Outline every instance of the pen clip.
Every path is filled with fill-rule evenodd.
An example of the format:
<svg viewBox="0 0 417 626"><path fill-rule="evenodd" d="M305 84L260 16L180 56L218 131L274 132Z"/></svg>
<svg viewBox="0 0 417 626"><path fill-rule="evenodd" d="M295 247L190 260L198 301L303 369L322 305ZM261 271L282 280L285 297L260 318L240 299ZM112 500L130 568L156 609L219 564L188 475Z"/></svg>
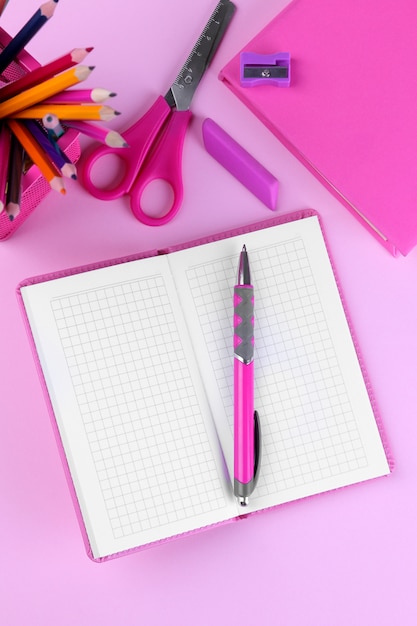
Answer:
<svg viewBox="0 0 417 626"><path fill-rule="evenodd" d="M261 463L262 451L261 440L262 438L260 421L258 412L255 409L254 414L254 469L253 488L255 488L258 480L260 467Z"/></svg>

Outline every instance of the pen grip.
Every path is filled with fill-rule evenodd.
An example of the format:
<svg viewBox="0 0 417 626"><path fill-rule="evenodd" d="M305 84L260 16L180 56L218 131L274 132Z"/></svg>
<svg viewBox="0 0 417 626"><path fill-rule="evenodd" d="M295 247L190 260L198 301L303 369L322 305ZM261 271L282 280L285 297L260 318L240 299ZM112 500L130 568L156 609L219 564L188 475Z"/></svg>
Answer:
<svg viewBox="0 0 417 626"><path fill-rule="evenodd" d="M236 358L247 364L253 360L254 352L254 295L252 285L237 285L234 289L234 353Z"/></svg>

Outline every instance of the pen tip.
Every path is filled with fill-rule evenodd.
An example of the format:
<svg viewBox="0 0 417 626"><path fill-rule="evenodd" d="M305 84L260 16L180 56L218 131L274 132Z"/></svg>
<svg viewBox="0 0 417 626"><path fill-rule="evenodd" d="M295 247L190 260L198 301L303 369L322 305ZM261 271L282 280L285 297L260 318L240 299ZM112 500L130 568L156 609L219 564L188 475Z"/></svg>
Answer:
<svg viewBox="0 0 417 626"><path fill-rule="evenodd" d="M243 244L242 251L245 252L246 252L246 246L247 245Z"/></svg>

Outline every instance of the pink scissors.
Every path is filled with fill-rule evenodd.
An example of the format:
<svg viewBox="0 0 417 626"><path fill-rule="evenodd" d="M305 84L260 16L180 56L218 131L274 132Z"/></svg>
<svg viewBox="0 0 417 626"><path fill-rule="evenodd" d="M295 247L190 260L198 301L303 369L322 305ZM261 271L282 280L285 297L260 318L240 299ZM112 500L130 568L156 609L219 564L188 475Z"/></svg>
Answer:
<svg viewBox="0 0 417 626"><path fill-rule="evenodd" d="M84 186L94 196L102 200L112 200L130 194L130 206L135 217L144 224L153 226L166 224L175 217L183 201L182 153L185 135L191 117L190 106L193 95L222 38L235 10L234 4L228 0L221 0L216 7L187 60L165 97L159 96L147 112L122 134L129 147L120 149L104 145L94 149L84 161L81 173ZM141 202L144 190L153 180L164 180L173 190L173 204L162 217L152 217L143 210ZM96 187L92 180L92 169L103 156L116 154L125 164L124 176L120 183L111 188Z"/></svg>

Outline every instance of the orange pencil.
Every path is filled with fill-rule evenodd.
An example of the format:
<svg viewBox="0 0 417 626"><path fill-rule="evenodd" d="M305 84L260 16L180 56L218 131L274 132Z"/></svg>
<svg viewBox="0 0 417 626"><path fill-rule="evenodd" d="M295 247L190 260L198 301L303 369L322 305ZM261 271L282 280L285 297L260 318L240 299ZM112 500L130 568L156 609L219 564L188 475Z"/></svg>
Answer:
<svg viewBox="0 0 417 626"><path fill-rule="evenodd" d="M94 68L81 65L76 66L40 84L28 89L17 95L1 103L0 104L0 118L9 117L13 117L15 113L36 104L61 91L86 79Z"/></svg>
<svg viewBox="0 0 417 626"><path fill-rule="evenodd" d="M50 105L41 103L37 105L20 111L13 114L13 118L20 119L40 119L49 114L55 115L61 120L94 120L109 121L121 113L106 105L96 105L84 104L78 105L74 104Z"/></svg>
<svg viewBox="0 0 417 626"><path fill-rule="evenodd" d="M20 123L11 119L7 122L11 130L34 163L39 169L42 174L49 183L51 188L65 195L66 191L63 182L62 177L58 175L58 172L56 168L28 130Z"/></svg>

